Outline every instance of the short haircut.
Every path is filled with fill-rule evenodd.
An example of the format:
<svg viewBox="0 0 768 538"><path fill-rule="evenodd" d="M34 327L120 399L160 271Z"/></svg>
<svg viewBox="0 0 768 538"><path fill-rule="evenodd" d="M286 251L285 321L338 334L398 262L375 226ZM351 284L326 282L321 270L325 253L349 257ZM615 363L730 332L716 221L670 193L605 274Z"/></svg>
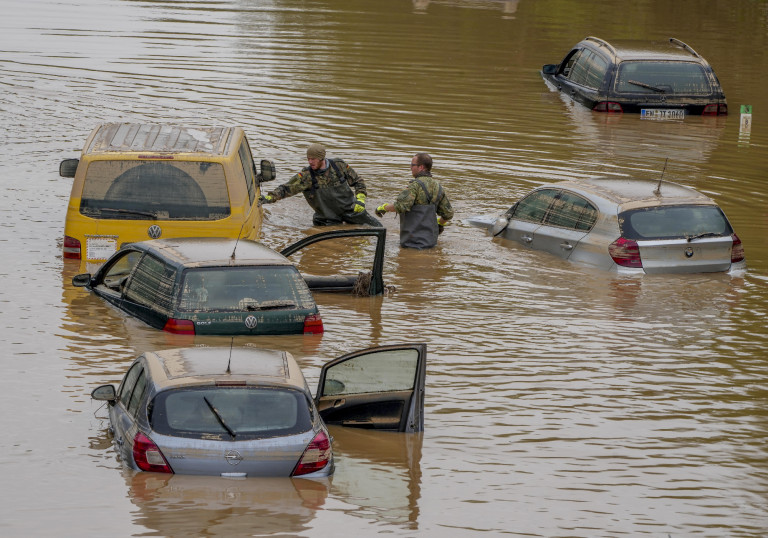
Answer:
<svg viewBox="0 0 768 538"><path fill-rule="evenodd" d="M431 171L432 165L432 160L431 156L427 153L422 152L415 154L416 162L417 165L422 165L427 169L425 170Z"/></svg>

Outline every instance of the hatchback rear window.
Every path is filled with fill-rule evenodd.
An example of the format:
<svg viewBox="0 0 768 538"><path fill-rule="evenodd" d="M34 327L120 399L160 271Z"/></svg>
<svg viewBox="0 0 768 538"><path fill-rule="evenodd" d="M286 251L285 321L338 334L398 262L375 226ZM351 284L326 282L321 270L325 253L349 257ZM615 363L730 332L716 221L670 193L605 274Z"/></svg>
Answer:
<svg viewBox="0 0 768 538"><path fill-rule="evenodd" d="M218 220L230 216L229 198L223 166L219 163L178 161L170 162L148 162L140 161L93 161L88 167L81 199L80 212L87 217L132 220Z"/></svg>
<svg viewBox="0 0 768 538"><path fill-rule="evenodd" d="M220 438L242 440L292 435L308 431L311 427L311 418L308 400L302 392L294 390L251 386L234 387L206 386L164 391L159 393L152 402L149 413L151 428L160 434L178 437L197 438Z"/></svg>
<svg viewBox="0 0 768 538"><path fill-rule="evenodd" d="M624 212L619 215L619 221L623 237L636 240L694 238L709 236L725 236L733 233L732 228L720 208L716 206L684 205L686 206L661 206L632 210Z"/></svg>
<svg viewBox="0 0 768 538"><path fill-rule="evenodd" d="M700 95L708 95L712 93L709 81L702 66L696 63L689 62L651 61L624 61L619 66L615 87L617 92L624 93L675 94Z"/></svg>
<svg viewBox="0 0 768 538"><path fill-rule="evenodd" d="M293 266L257 266L255 267L218 267L187 270L183 276L182 289L178 309L182 312L236 312L315 308L315 303L310 290L298 270Z"/></svg>

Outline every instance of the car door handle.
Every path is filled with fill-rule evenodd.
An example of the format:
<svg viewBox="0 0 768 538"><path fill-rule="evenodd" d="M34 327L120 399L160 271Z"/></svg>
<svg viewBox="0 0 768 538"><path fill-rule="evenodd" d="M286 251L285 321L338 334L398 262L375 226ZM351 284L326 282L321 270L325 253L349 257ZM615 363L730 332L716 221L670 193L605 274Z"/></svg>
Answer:
<svg viewBox="0 0 768 538"><path fill-rule="evenodd" d="M574 246L567 242L564 242L559 245L560 247L561 248L565 250L572 250Z"/></svg>
<svg viewBox="0 0 768 538"><path fill-rule="evenodd" d="M530 243L533 241L533 237L529 235L521 235L521 240L526 243Z"/></svg>

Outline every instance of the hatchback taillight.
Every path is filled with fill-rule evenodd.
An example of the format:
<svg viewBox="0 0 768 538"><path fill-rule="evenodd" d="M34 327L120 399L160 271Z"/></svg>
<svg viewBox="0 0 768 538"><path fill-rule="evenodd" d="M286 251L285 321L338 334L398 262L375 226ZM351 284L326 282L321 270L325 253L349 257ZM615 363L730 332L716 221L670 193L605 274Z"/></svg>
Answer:
<svg viewBox="0 0 768 538"><path fill-rule="evenodd" d="M642 268L642 263L639 250L639 246L635 240L628 239L621 237L609 245L609 253L616 264L622 266L627 267Z"/></svg>
<svg viewBox="0 0 768 538"><path fill-rule="evenodd" d="M307 474L321 470L328 464L332 455L330 440L324 431L320 431L315 436L303 453L301 458L290 476L298 476Z"/></svg>
<svg viewBox="0 0 768 538"><path fill-rule="evenodd" d="M305 317L304 324L304 328L303 332L306 334L314 333L316 334L323 333L324 331L323 323L320 314L312 314Z"/></svg>
<svg viewBox="0 0 768 538"><path fill-rule="evenodd" d="M67 259L81 259L81 245L80 241L76 239L69 236L65 236L63 246L63 257Z"/></svg>
<svg viewBox="0 0 768 538"><path fill-rule="evenodd" d="M598 102L593 108L593 110L599 112L618 113L622 113L623 109L619 103L613 102L604 101L602 102Z"/></svg>
<svg viewBox="0 0 768 538"><path fill-rule="evenodd" d="M702 115L712 116L719 115L727 115L728 113L727 108L727 104L707 104L702 111Z"/></svg>
<svg viewBox="0 0 768 538"><path fill-rule="evenodd" d="M190 320L171 318L166 322L163 328L164 331L169 332L175 334L188 334L195 335L195 330L194 323Z"/></svg>
<svg viewBox="0 0 768 538"><path fill-rule="evenodd" d="M154 442L141 432L138 432L134 438L133 453L134 460L139 468L143 471L166 473L174 473L171 469L160 450Z"/></svg>
<svg viewBox="0 0 768 538"><path fill-rule="evenodd" d="M741 241L735 233L730 235L733 241L731 252L731 263L735 263L743 261L745 257L744 249Z"/></svg>

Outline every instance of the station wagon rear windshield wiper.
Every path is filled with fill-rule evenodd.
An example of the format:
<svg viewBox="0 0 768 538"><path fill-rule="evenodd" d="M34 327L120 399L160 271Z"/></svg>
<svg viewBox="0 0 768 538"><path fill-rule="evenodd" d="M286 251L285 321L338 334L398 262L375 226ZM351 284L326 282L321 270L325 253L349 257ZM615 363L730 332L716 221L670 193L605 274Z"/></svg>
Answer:
<svg viewBox="0 0 768 538"><path fill-rule="evenodd" d="M630 84L636 85L642 87L653 90L653 91L661 93L665 93L667 91L663 88L657 87L649 84L633 80L626 81Z"/></svg>
<svg viewBox="0 0 768 538"><path fill-rule="evenodd" d="M207 397L203 396L204 401L208 406L220 424L231 436L234 440L236 437L235 432L227 425L217 409L210 402Z"/></svg>
<svg viewBox="0 0 768 538"><path fill-rule="evenodd" d="M705 237L717 237L722 235L723 234L712 232L706 232L694 235L686 236L687 241L690 242L696 239L702 238Z"/></svg>
<svg viewBox="0 0 768 538"><path fill-rule="evenodd" d="M281 302L279 303L275 302L258 305L250 304L246 306L246 310L251 311L270 310L274 309L293 308L297 306L295 302Z"/></svg>
<svg viewBox="0 0 768 538"><path fill-rule="evenodd" d="M157 217L156 213L148 211L135 210L119 208L100 208L100 213L108 212L124 214L129 215L141 216L149 218L155 220Z"/></svg>

